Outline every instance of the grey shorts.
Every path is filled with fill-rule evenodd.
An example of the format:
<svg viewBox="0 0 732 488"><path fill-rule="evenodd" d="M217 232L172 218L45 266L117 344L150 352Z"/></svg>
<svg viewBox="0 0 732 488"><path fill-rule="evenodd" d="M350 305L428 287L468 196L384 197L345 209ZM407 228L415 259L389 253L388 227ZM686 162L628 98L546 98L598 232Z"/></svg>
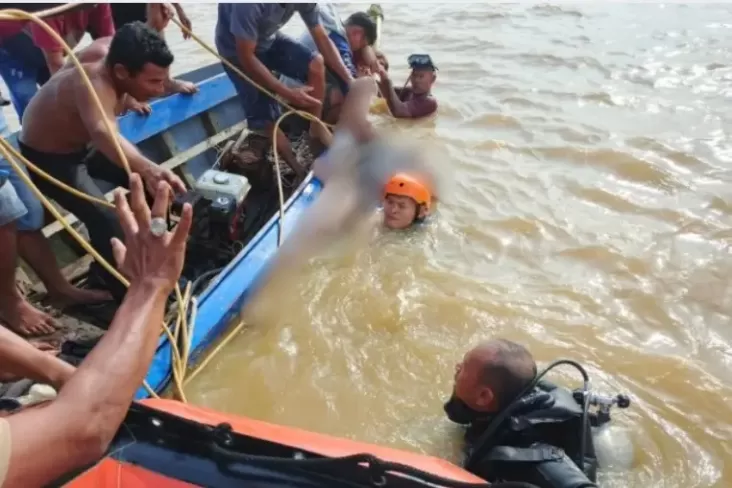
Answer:
<svg viewBox="0 0 732 488"><path fill-rule="evenodd" d="M17 194L12 183L9 180L0 186L0 226L4 226L19 219L27 214L27 208Z"/></svg>

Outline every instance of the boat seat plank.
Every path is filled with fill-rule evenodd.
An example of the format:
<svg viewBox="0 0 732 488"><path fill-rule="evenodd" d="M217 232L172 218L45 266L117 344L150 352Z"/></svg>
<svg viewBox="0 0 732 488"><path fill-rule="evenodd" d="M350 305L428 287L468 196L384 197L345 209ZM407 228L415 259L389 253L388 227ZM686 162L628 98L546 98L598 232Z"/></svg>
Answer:
<svg viewBox="0 0 732 488"><path fill-rule="evenodd" d="M187 149L161 164L162 168L173 169L177 168L192 158L220 144L229 138L237 135L246 128L246 121L242 121ZM60 222L56 221L43 228L43 232L46 237L52 236L62 230L63 226ZM79 221L72 213L67 213L63 216L67 222L72 225ZM107 200L111 202L113 198L113 190L104 195Z"/></svg>

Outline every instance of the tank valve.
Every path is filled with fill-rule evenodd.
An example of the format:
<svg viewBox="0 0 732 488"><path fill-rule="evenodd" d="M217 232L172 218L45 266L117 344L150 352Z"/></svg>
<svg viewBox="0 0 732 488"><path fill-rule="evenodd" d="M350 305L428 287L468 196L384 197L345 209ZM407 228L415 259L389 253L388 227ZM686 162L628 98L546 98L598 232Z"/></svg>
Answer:
<svg viewBox="0 0 732 488"><path fill-rule="evenodd" d="M616 398L616 402L615 402L618 408L625 409L629 408L631 404L631 400L630 399L627 395L619 394L618 394Z"/></svg>

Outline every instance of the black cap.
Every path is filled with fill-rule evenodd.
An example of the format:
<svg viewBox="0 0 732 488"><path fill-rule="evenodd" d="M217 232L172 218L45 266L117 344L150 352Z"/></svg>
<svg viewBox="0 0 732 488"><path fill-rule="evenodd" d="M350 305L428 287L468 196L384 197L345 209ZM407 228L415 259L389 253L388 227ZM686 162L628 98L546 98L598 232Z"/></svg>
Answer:
<svg viewBox="0 0 732 488"><path fill-rule="evenodd" d="M437 71L438 69L428 54L413 54L408 57L408 64L412 70L426 70Z"/></svg>

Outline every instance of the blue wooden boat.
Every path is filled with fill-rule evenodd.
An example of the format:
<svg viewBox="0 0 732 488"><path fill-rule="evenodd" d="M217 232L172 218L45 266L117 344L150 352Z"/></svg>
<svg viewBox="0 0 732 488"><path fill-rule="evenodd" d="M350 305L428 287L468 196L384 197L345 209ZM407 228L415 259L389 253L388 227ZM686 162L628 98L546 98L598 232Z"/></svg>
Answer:
<svg viewBox="0 0 732 488"><path fill-rule="evenodd" d="M197 83L200 91L193 96L175 95L153 101L151 115L143 116L132 113L118 118L121 133L151 159L171 168L178 168L181 175L190 182L195 180L216 163L218 157L216 146L239 136L245 127L244 113L234 87L218 62L188 73L179 77ZM278 248L279 212L270 210L273 215L261 224L231 261L218 272L197 295L197 316L191 339L189 364L194 364L213 342L222 335L236 318L245 304L255 283ZM321 183L309 174L294 190L285 203L284 235L291 231L301 214L310 206L321 190ZM171 346L167 337L162 335L146 379L149 386L158 393L163 393L171 380ZM48 235L56 234L62 227L57 222L43 230ZM141 387L135 398L144 399L150 395ZM17 145L17 133L9 140ZM271 190L276 200L275 182Z"/></svg>

